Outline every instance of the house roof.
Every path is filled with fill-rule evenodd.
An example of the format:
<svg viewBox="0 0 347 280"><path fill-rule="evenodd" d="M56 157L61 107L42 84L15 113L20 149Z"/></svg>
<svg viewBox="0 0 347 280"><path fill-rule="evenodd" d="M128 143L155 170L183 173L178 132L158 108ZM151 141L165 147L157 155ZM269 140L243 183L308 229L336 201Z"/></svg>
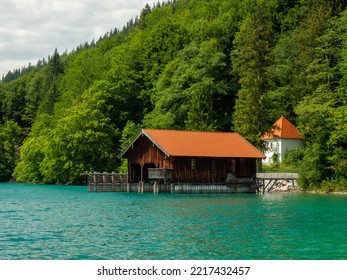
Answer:
<svg viewBox="0 0 347 280"><path fill-rule="evenodd" d="M283 116L281 116L274 124L272 128L266 133L262 136L262 140L267 140L276 138L287 139L302 139L302 136L301 136L299 131L298 130L288 119Z"/></svg>
<svg viewBox="0 0 347 280"><path fill-rule="evenodd" d="M124 156L133 145L141 136L145 136L151 140L154 144L168 156L179 156L202 157L221 157L244 158L265 158L264 155L240 135L236 133L212 132L201 132L189 131L169 130L143 129L120 155L120 157Z"/></svg>

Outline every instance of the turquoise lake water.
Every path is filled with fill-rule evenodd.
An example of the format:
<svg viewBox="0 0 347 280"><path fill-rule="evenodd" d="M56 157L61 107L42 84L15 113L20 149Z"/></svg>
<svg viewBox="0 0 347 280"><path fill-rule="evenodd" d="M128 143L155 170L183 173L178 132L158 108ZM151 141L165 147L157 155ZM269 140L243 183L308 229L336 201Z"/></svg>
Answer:
<svg viewBox="0 0 347 280"><path fill-rule="evenodd" d="M85 187L9 184L0 184L0 259L39 259L70 260L105 259L132 260L215 259L275 260L279 259L316 260L321 259L328 260L347 259L347 196L343 195L278 194L256 195L189 195L118 193L89 193Z"/></svg>

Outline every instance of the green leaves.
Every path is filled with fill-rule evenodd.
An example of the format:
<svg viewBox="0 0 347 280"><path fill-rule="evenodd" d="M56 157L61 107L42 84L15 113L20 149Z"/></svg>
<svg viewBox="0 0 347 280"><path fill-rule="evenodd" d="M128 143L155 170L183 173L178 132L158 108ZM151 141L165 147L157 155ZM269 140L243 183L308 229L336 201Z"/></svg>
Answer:
<svg viewBox="0 0 347 280"><path fill-rule="evenodd" d="M22 133L21 129L18 124L13 121L7 121L2 125L0 125L0 181L9 180L11 177L14 168L19 158L19 146L22 137Z"/></svg>
<svg viewBox="0 0 347 280"><path fill-rule="evenodd" d="M266 15L265 7L259 4L255 11L245 18L238 33L236 33L234 42L235 47L232 53L233 71L239 78L240 88L238 92L238 96L235 106L235 111L233 117L233 121L234 129L242 135L248 140L259 147L261 146L261 141L260 137L265 126L263 114L265 110L263 100L263 96L268 88L268 82L266 78L266 68L271 64L270 51L273 33L271 23Z"/></svg>
<svg viewBox="0 0 347 280"><path fill-rule="evenodd" d="M305 149L292 161L301 161L302 187L309 188L321 185L321 181L334 182L347 179L346 168L347 129L346 125L347 83L347 22L346 1L321 0L317 1L200 0L196 1L176 1L153 8L146 6L139 18L130 21L123 30L109 33L95 43L82 45L70 53L61 55L55 50L52 56L26 69L7 75L0 84L0 180L9 180L15 167L14 177L19 181L57 183L68 183L80 181L80 173L91 170L102 171L126 170L126 163L122 163L115 157L141 127L214 131L236 131L261 148L260 136L283 114L299 127L305 141Z"/></svg>
<svg viewBox="0 0 347 280"><path fill-rule="evenodd" d="M83 94L81 103L73 106L65 112L65 116L50 124L51 128L45 129L47 124L43 123L41 128L46 130L41 132L35 125L30 137L25 141L22 151L22 160L16 170L15 175L18 181L32 181L36 182L41 181L47 183L60 183L75 182L79 180L81 173L94 170L99 171L112 170L115 163L115 148L114 144L120 136L118 130L113 124L108 116L113 108L109 103L111 96L106 83L97 83Z"/></svg>
<svg viewBox="0 0 347 280"><path fill-rule="evenodd" d="M339 181L344 182L347 177L346 167L347 129L346 123L347 119L347 111L345 89L344 81L347 76L344 66L345 59L344 56L345 50L346 30L345 26L346 20L346 13L342 13L340 17L331 18L326 24L326 29L322 35L316 39L316 46L312 51L313 56L311 62L307 65L306 76L309 93L300 102L295 111L298 114L299 128L305 138L305 142L304 159L302 165L301 172L303 180L302 185L305 189L315 188L329 184L330 181L338 185Z"/></svg>
<svg viewBox="0 0 347 280"><path fill-rule="evenodd" d="M230 101L225 98L229 91L226 57L215 38L197 45L193 43L182 50L175 59L169 63L158 80L155 90L154 109L151 113L146 115L144 122L146 126L161 128L169 128L197 130L212 130L225 129L225 116L231 112L231 106L227 108ZM217 114L224 109L224 117Z"/></svg>

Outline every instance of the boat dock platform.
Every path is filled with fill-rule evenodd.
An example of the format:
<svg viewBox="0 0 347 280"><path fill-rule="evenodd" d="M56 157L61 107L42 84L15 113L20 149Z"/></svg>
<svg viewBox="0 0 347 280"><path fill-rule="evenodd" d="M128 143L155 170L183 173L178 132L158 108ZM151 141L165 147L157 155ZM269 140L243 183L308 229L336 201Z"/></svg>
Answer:
<svg viewBox="0 0 347 280"><path fill-rule="evenodd" d="M176 194L181 193L189 194L187 193L218 194L245 193L263 193L270 192L276 185L280 181L287 181L291 182L293 186L297 185L298 173L276 172L257 172L255 178L240 178L227 183L208 183L204 184L200 183L171 183L158 180L154 180L149 183L142 182L134 183L128 183L128 173L109 173L105 172L101 173L96 172L88 173L88 192L137 192L141 193L146 192L161 193L171 193Z"/></svg>

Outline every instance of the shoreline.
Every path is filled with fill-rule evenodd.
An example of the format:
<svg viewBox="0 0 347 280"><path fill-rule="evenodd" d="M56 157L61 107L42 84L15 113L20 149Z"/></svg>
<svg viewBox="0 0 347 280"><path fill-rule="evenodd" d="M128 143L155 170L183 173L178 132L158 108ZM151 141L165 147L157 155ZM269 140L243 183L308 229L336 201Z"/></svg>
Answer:
<svg viewBox="0 0 347 280"><path fill-rule="evenodd" d="M290 190L276 190L264 193L267 194L286 194L284 193L291 194L311 194L328 195L347 195L347 191L329 191L329 192L321 190L315 190L307 191L301 190L297 188L294 188Z"/></svg>
<svg viewBox="0 0 347 280"><path fill-rule="evenodd" d="M334 195L347 195L347 191L332 191L328 192L324 191L307 191L302 193L318 194Z"/></svg>
<svg viewBox="0 0 347 280"><path fill-rule="evenodd" d="M270 187L266 189L265 193L269 194L284 193L293 194L297 193L306 194L312 194L343 195L347 195L347 191L342 190L338 190L334 191L327 189L322 189L304 190L302 189L298 186L296 181L284 180L278 180L272 185L270 185ZM263 182L267 185L269 185L270 180L266 180Z"/></svg>
<svg viewBox="0 0 347 280"><path fill-rule="evenodd" d="M276 188L266 192L263 194L310 194L331 195L347 195L347 191L333 191L315 190L311 190L307 191L299 189L297 186L293 187L293 186L288 185L284 188ZM6 182L0 182L0 183L9 184L20 184L41 185L62 186L70 186L72 187L77 186L81 187L82 186L86 186L87 188L87 185L79 184L81 185L63 184L51 184L31 183L22 183L13 181L10 181Z"/></svg>

